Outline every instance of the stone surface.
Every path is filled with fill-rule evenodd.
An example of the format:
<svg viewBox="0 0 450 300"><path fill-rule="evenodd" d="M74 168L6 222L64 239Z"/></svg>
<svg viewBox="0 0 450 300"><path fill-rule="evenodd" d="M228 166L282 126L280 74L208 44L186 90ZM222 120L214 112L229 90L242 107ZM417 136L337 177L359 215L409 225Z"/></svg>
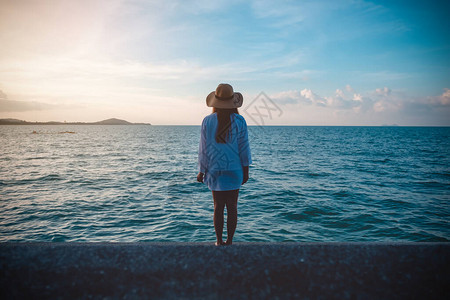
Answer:
<svg viewBox="0 0 450 300"><path fill-rule="evenodd" d="M74 298L113 299L117 298L134 299L148 298L157 299L288 299L292 298L313 299L448 299L450 282L450 243L238 243L231 246L216 247L211 243L0 243L0 286L2 299L29 298L44 298L59 299Z"/></svg>

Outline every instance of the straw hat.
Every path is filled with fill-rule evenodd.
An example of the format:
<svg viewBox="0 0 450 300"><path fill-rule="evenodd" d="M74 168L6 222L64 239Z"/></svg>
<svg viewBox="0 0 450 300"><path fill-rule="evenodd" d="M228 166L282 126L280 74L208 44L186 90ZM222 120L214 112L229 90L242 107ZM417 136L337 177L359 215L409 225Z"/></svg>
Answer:
<svg viewBox="0 0 450 300"><path fill-rule="evenodd" d="M234 92L232 86L228 84L219 84L215 91L211 92L206 99L206 103L208 107L223 108L236 108L241 107L243 102L243 98L242 94L238 92Z"/></svg>

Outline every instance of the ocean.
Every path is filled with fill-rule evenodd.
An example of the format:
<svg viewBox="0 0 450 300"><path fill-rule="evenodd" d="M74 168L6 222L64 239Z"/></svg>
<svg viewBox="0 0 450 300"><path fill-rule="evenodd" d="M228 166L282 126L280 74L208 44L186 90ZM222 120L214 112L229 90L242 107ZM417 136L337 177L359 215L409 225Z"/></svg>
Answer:
<svg viewBox="0 0 450 300"><path fill-rule="evenodd" d="M0 241L39 242L147 242L154 241L215 242L212 194L204 184L196 182L198 145L201 126L28 125L18 126L0 126ZM450 127L348 127L248 126L253 162L248 183L241 187L238 205L238 224L234 241L282 242L286 241L309 242L349 241L368 242L390 241L401 242L427 242L450 241Z"/></svg>

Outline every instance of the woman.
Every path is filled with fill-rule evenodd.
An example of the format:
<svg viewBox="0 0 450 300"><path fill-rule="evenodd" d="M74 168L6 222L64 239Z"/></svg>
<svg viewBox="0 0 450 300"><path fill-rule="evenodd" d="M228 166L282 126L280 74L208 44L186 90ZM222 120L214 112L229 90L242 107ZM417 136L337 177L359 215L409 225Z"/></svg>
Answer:
<svg viewBox="0 0 450 300"><path fill-rule="evenodd" d="M242 106L243 98L240 93L235 93L231 85L227 84L219 84L215 92L211 92L206 99L207 107L213 107L213 113L205 117L202 123L199 151L199 167L200 171L197 176L197 181L206 183L212 193L214 201L214 224L217 240L215 245L231 245L237 224L237 203L240 186L248 181L249 175L249 166L252 162L248 139L247 126L245 120L238 112L237 108ZM227 241L223 242L222 237L224 222L224 209L225 205L227 209Z"/></svg>

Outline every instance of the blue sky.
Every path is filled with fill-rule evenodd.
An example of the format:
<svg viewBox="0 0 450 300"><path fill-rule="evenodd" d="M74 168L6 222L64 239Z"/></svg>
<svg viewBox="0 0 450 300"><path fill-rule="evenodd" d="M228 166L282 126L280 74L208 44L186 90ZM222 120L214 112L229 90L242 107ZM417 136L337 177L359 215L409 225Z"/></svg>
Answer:
<svg viewBox="0 0 450 300"><path fill-rule="evenodd" d="M376 125L389 124L412 125L450 125L450 26L448 1L161 1L64 1L2 1L0 5L0 39L3 45L0 50L0 118L12 117L34 121L58 120L77 121L94 121L111 117L156 124L199 124L210 109L205 106L205 98L220 82L228 82L244 95L243 114L252 110L246 107L263 91L283 113L264 120L267 125Z"/></svg>

